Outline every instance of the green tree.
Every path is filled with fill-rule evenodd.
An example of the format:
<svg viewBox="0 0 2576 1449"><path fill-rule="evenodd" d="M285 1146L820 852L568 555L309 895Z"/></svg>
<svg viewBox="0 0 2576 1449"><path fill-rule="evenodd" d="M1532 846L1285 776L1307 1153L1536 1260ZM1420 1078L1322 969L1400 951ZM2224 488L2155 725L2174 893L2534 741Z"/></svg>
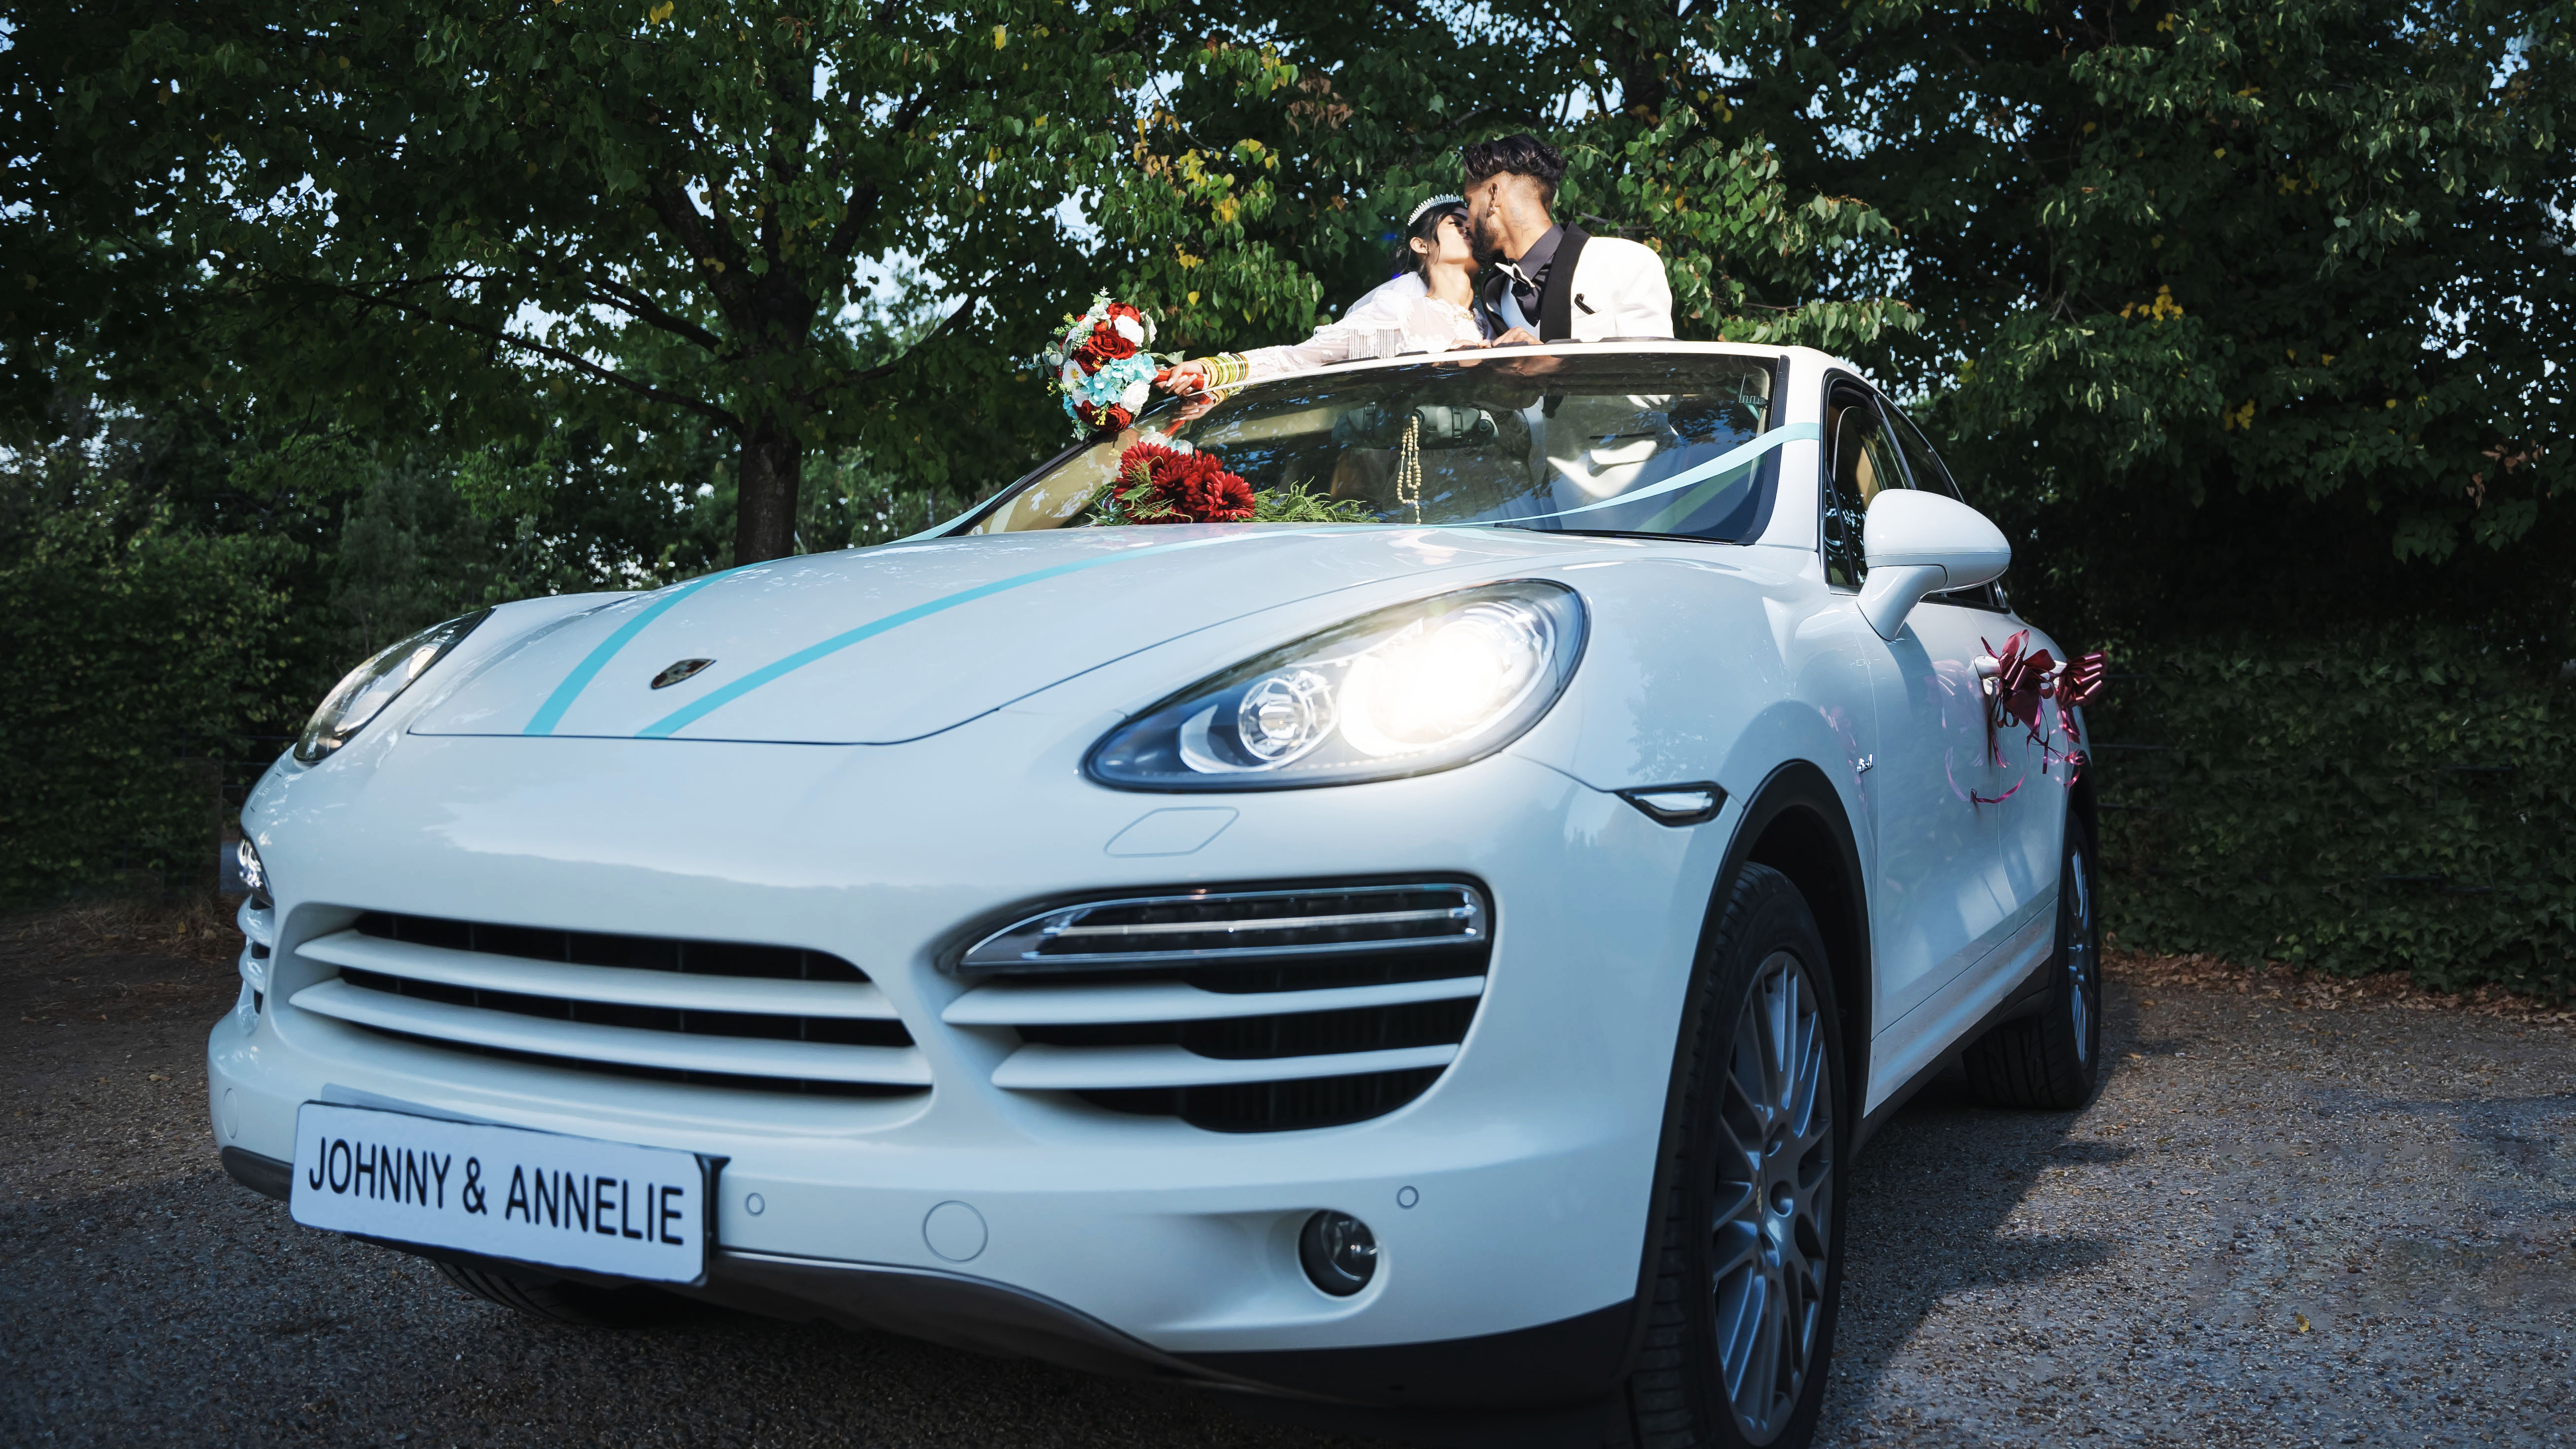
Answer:
<svg viewBox="0 0 2576 1449"><path fill-rule="evenodd" d="M1560 219L1644 242L1665 254L1682 336L1847 345L1914 325L1908 307L1870 284L1886 274L1865 264L1894 240L1893 228L1866 203L1795 187L1759 134L1717 126L1697 107L1586 109L1595 74L1564 41L1567 16L1490 6L1471 16L1411 3L1351 9L1303 1L1265 12L1260 45L1211 37L1171 92L1138 121L1131 165L1103 192L1107 263L1141 301L1162 306L1180 343L1199 349L1285 339L1387 277L1397 224L1424 196L1460 188L1462 144L1527 129L1564 151L1570 167L1556 206ZM1212 207L1184 207L1178 230L1157 225L1173 208L1157 191L1215 198Z"/></svg>
<svg viewBox="0 0 2576 1449"><path fill-rule="evenodd" d="M211 860L215 829L213 783L204 759L277 715L280 682L297 650L288 581L306 550L278 532L210 536L186 527L132 465L147 452L88 419L74 419L72 445L0 454L0 656L15 665L10 689L0 692L0 811L0 906L18 907L121 881L193 876ZM165 448L158 456L184 466L185 449Z"/></svg>
<svg viewBox="0 0 2576 1449"><path fill-rule="evenodd" d="M805 455L857 446L920 481L992 476L995 450L1026 456L1052 422L1022 366L1040 320L1105 277L1088 254L1077 199L1115 191L1127 221L1175 235L1188 208L1232 216L1247 204L1218 184L1121 192L1138 89L1177 65L1200 66L1195 17L1180 3L1091 11L1057 0L983 0L966 7L821 2L803 14L731 0L408 0L364 6L318 0L160 2L113 9L75 5L25 20L10 52L13 91L50 121L32 197L48 235L103 239L47 259L83 277L197 286L231 361L262 345L254 386L270 409L326 404L362 428L376 411L437 399L412 428L542 431L541 415L602 427L711 427L736 444L737 561L790 553ZM865 320L883 288L927 322L890 356ZM59 337L76 318L33 319Z"/></svg>
<svg viewBox="0 0 2576 1449"><path fill-rule="evenodd" d="M1606 5L1581 18L1631 106L1706 90L1724 115L1776 142L1788 180L1868 198L1900 229L1894 282L1925 324L1870 351L1897 384L1940 401L1941 420L2032 554L2015 581L2060 619L2102 631L2173 634L2251 616L2315 621L2444 613L2507 616L2528 632L2567 631L2576 528L2563 493L2576 476L2566 359L2576 355L2576 155L2565 130L2576 98L2576 11L2535 0L2334 0L1988 4L1975 0L1790 0L1786 3Z"/></svg>

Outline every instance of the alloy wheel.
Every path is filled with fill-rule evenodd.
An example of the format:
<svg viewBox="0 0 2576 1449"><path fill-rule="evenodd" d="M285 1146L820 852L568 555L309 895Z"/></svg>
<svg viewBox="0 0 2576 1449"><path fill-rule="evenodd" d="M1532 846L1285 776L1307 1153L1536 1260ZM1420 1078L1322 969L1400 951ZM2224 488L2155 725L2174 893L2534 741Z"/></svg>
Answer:
<svg viewBox="0 0 2576 1449"><path fill-rule="evenodd" d="M1718 1380L1740 1432L1754 1445L1777 1438L1794 1411L1812 1366L1823 1316L1828 1273L1835 1085L1829 1073L1824 1022L1805 965L1785 950L1761 962L1733 1032L1719 1106L1711 1263Z"/></svg>

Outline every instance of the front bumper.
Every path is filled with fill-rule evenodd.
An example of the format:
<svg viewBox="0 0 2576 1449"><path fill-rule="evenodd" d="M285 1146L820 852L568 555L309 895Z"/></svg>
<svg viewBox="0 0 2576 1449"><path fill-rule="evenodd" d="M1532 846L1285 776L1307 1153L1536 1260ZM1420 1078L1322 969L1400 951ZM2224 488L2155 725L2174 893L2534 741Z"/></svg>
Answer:
<svg viewBox="0 0 2576 1449"><path fill-rule="evenodd" d="M1440 1343L1260 1353L1169 1354L1065 1304L1007 1284L960 1272L719 1249L711 1255L704 1284L668 1291L742 1311L793 1321L818 1319L1005 1357L1032 1357L1104 1376L1155 1379L1319 1405L1348 1404L1383 1410L1469 1406L1508 1413L1536 1406L1583 1406L1616 1378L1632 1324L1625 1302L1557 1324ZM239 1184L284 1202L289 1197L290 1163L226 1147L222 1165ZM539 1280L561 1275L439 1250L392 1244L427 1257ZM1491 1427L1442 1413L1439 1427L1462 1430L1465 1443L1492 1444ZM619 1280L577 1273L570 1276L609 1287ZM1386 1428L1383 1418L1354 1421Z"/></svg>
<svg viewBox="0 0 2576 1449"><path fill-rule="evenodd" d="M1683 984L1727 821L1676 831L1547 767L1509 754L1419 780L1222 799L1241 816L1194 853L1150 858L1111 854L1106 845L1168 800L1093 787L1068 755L1091 736L1060 719L1003 713L916 744L891 748L401 737L357 769L279 772L245 812L279 894L258 987L209 1039L209 1080L219 1145L263 1158L291 1159L295 1108L314 1099L420 1110L723 1157L708 1296L787 1316L827 1316L977 1346L1379 1403L1560 1401L1606 1385L1625 1346ZM1389 1115L1338 1128L1234 1136L993 1085L1011 1042L939 1019L963 986L940 966L964 930L1019 902L1094 890L1410 873L1472 875L1491 892L1496 926L1487 987L1456 1058L1424 1095ZM874 1101L767 1095L480 1057L382 1036L293 1007L295 991L330 974L295 949L365 910L797 946L856 962L893 1003L930 1066L928 1093ZM1350 1299L1321 1294L1297 1266L1296 1231L1319 1208L1359 1215L1381 1244L1375 1281ZM986 1230L973 1254L932 1248L931 1210L966 1203ZM1567 1373L1514 1363L1520 1354L1455 1349L1529 1333ZM1411 1380L1388 1375L1406 1345L1434 1350ZM1354 1376L1337 1351L1368 1349L1379 1368ZM991 760L1035 760L996 779Z"/></svg>

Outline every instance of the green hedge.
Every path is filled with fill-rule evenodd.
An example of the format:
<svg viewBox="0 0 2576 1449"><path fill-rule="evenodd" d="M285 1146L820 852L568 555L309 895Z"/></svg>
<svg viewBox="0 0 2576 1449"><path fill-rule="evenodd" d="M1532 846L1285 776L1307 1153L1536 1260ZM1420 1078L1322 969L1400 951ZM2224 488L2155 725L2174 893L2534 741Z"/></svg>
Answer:
<svg viewBox="0 0 2576 1449"><path fill-rule="evenodd" d="M40 904L107 889L174 888L211 878L218 803L210 756L275 707L268 695L278 679L286 607L279 580L293 561L295 546L272 538L194 536L151 525L123 537L102 512L75 512L45 518L0 565L0 654L9 676L0 698L0 908Z"/></svg>
<svg viewBox="0 0 2576 1449"><path fill-rule="evenodd" d="M2564 999L2576 977L2576 686L2557 663L2526 660L2468 631L2422 630L2316 643L2246 640L2159 649L2126 661L2091 715L2103 825L2106 921L2124 947L2211 953L2242 962L2275 960L2347 975L2403 969L2420 985L2445 991L2489 982Z"/></svg>

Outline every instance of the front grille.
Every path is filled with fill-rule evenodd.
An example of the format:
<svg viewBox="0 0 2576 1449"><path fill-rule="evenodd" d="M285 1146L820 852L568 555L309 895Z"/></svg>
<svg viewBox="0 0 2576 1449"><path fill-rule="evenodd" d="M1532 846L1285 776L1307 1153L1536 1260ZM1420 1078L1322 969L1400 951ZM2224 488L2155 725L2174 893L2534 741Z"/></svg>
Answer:
<svg viewBox="0 0 2576 1449"><path fill-rule="evenodd" d="M380 1035L472 1054L600 1073L753 1090L868 1096L916 1094L929 1086L926 1062L887 1000L855 965L825 952L761 945L567 931L368 912L349 929L305 942L297 954L338 974L294 994L292 1005Z"/></svg>
<svg viewBox="0 0 2576 1449"><path fill-rule="evenodd" d="M1453 1044L1461 1040L1477 1006L1472 998L1336 1011L1193 1021L1065 1025L1023 1025L1019 1030L1023 1041L1065 1046L1177 1045L1194 1054L1218 1060L1257 1060Z"/></svg>
<svg viewBox="0 0 2576 1449"><path fill-rule="evenodd" d="M1023 919L978 941L958 962L959 974L980 983L949 1004L942 1019L960 1027L1008 1027L1021 1045L995 1069L994 1082L1007 1090L1058 1092L1119 1112L1175 1117L1211 1131L1258 1132L1343 1125L1392 1112L1426 1091L1454 1058L1473 1020L1490 957L1491 916L1482 892L1469 884L1440 882L1135 896L1064 906Z"/></svg>
<svg viewBox="0 0 2576 1449"><path fill-rule="evenodd" d="M1481 945L1487 935L1482 894L1464 885L1358 885L1326 889L1182 893L1081 903L1030 916L987 937L966 952L959 969L969 974L1009 974L1090 969L1109 964L1166 965L1185 960L1239 960Z"/></svg>
<svg viewBox="0 0 2576 1449"><path fill-rule="evenodd" d="M851 1045L909 1047L913 1041L901 1022L642 1006L455 986L345 967L340 978L355 988L539 1018L667 1032L750 1039L819 1041Z"/></svg>
<svg viewBox="0 0 2576 1449"><path fill-rule="evenodd" d="M1387 1114L1415 1099L1440 1076L1440 1067L1339 1077L1173 1089L1104 1090L1082 1094L1095 1105L1130 1114L1176 1117L1210 1130L1240 1132L1347 1125Z"/></svg>
<svg viewBox="0 0 2576 1449"><path fill-rule="evenodd" d="M867 982L867 976L849 961L821 952L761 945L578 932L480 923L371 911L360 916L351 928L363 936L435 947L534 960L688 974L762 979Z"/></svg>

